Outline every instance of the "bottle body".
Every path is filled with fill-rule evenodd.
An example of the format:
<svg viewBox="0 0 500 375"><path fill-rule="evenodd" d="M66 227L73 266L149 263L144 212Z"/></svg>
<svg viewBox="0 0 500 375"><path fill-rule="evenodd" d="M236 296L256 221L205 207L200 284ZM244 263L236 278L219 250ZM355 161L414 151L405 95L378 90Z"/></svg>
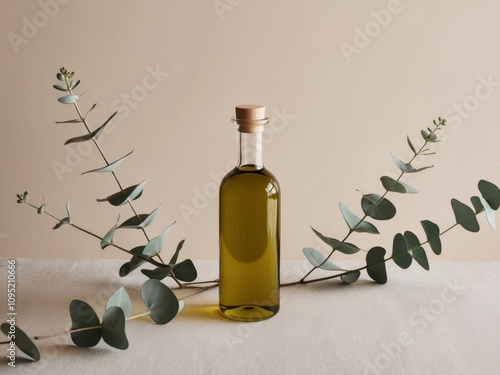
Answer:
<svg viewBox="0 0 500 375"><path fill-rule="evenodd" d="M250 164L232 169L221 182L219 207L220 249L220 268L219 305L221 313L228 318L243 321L254 321L266 319L275 315L279 310L280 209L280 189L276 178L264 168L259 169Z"/></svg>
<svg viewBox="0 0 500 375"><path fill-rule="evenodd" d="M269 121L265 116L265 107L257 105L236 106L236 117L233 121L238 127L238 160L235 168L227 174L221 182L219 194L219 246L220 250L219 301L219 308L222 314L230 319L242 321L257 321L272 317L279 311L280 297L279 283L280 239L280 187L275 177L262 164L262 136L263 126Z"/></svg>

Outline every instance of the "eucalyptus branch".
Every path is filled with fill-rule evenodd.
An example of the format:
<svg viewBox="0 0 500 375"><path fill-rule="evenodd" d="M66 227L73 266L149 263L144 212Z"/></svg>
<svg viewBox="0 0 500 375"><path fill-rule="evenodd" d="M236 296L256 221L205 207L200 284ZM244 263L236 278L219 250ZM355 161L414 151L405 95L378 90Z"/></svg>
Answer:
<svg viewBox="0 0 500 375"><path fill-rule="evenodd" d="M70 95L75 95L72 90L73 88L69 78L75 73L70 72L63 68L62 72L67 89ZM83 116L78 105L76 100L72 103L81 121L84 125L89 135L92 133L86 121L86 116ZM92 141L96 147L107 166L110 166L110 164L102 149L97 141L96 137L92 137ZM125 190L124 189L118 178L118 177L115 171L111 171L112 175L118 186L121 191ZM126 201L136 217L140 220L140 218L131 201ZM145 228L140 228L145 237L149 243L150 239L146 232ZM115 112L110 118L110 119L114 117L117 112ZM162 263L164 263L160 256L158 257Z"/></svg>

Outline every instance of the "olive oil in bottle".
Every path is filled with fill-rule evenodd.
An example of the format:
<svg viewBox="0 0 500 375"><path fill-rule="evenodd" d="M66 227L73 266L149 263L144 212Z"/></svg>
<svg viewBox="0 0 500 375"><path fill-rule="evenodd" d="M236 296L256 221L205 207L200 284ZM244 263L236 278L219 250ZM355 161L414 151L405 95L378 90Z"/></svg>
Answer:
<svg viewBox="0 0 500 375"><path fill-rule="evenodd" d="M279 309L280 207L280 190L278 182L271 172L264 168L262 160L262 137L263 127L269 121L265 116L265 107L260 105L242 105L236 107L236 116L232 121L238 126L238 161L236 167L225 176L220 184L219 207L220 278L219 295L219 307L222 314L231 319L241 321L256 321L266 319L275 315Z"/></svg>

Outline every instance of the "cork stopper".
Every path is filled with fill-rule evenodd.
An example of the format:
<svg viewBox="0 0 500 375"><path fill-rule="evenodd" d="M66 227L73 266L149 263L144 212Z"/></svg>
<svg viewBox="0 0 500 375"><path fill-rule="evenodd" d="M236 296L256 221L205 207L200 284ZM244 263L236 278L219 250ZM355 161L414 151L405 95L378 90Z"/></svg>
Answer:
<svg viewBox="0 0 500 375"><path fill-rule="evenodd" d="M239 105L235 107L236 116L232 121L238 125L238 131L245 133L254 133L263 131L263 127L268 121L265 115L265 106L261 105L251 104L245 105Z"/></svg>

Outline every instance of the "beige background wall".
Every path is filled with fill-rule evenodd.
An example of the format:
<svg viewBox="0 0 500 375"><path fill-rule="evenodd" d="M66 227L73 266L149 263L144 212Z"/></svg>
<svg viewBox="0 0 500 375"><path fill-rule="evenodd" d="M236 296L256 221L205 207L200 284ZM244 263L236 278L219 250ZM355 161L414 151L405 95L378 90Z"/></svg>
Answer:
<svg viewBox="0 0 500 375"><path fill-rule="evenodd" d="M268 1L260 0L152 1L41 0L37 1L3 1L0 6L1 133L0 138L0 255L24 257L115 258L125 255L111 248L101 251L97 240L67 227L53 231L54 220L16 203L15 194L28 189L32 203L39 205L45 195L48 210L62 218L70 195L74 223L102 235L115 223L118 212L123 220L132 214L128 207L115 208L95 201L117 190L112 176L80 173L104 165L99 155L83 144L64 148L66 139L83 134L81 124L54 124L75 117L74 108L57 102L55 74L62 65L78 74L81 110L99 103L88 119L94 129L115 110L120 111L100 143L110 161L135 150L117 172L125 187L147 179L144 196L133 204L140 213L148 213L162 203L162 213L147 231L152 238L173 221L177 223L164 251L171 252L180 239L187 239L183 254L194 259L214 259L218 257L216 184L235 159L235 130L230 121L234 105L242 103L264 103L274 124L266 133L265 162L281 182L283 202L282 258L301 259L303 246L320 247L310 225L332 237L343 238L347 231L338 207L340 200L359 215L359 191L383 193L379 177L398 173L389 152L408 160L407 134L418 144L419 132L439 116L448 117L449 125L435 155L419 165L435 164L435 168L404 179L420 192L415 195L389 195L399 210L395 220L377 224L383 235L357 234L350 241L367 248L378 244L390 249L394 233L411 230L422 236L419 220L430 219L445 229L454 222L449 200L454 197L467 203L481 177L500 184L500 48L499 2L495 1L427 1L423 0L341 1ZM500 259L500 237L480 217L481 232L475 235L458 228L445 235L443 259ZM144 243L141 232L118 232L116 242L130 248Z"/></svg>

